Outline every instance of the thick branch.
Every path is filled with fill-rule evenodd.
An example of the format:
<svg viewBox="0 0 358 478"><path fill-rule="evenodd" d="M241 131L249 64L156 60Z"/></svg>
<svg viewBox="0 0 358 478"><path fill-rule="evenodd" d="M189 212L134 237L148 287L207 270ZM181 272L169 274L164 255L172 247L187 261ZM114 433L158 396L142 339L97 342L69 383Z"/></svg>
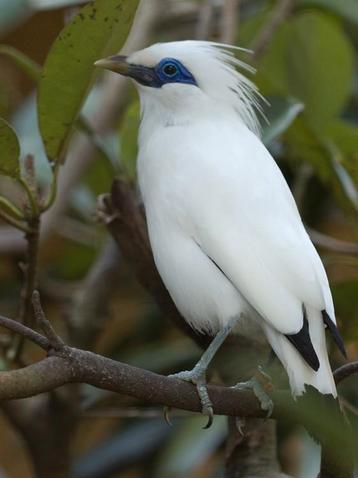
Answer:
<svg viewBox="0 0 358 478"><path fill-rule="evenodd" d="M0 400L23 398L47 392L67 383L73 383L78 382L90 384L96 387L131 396L150 403L159 404L191 411L200 411L200 403L194 387L187 383L124 364L87 351L73 348L65 347L61 355L50 356L37 363L22 369L0 373ZM251 392L239 392L223 387L209 386L209 392L213 402L215 413L219 414L245 416L265 416L259 404ZM284 402L284 397L288 398L288 394L281 392L277 395L278 400Z"/></svg>
<svg viewBox="0 0 358 478"><path fill-rule="evenodd" d="M201 411L201 405L195 387L188 383L124 364L91 352L69 347L62 344L54 331L44 327L48 338L42 337L27 327L9 319L1 318L2 325L27 337L45 349L50 349L51 356L33 365L21 369L0 373L0 400L23 398L47 392L67 383L86 383L107 390L135 397L146 402L164 405L190 411ZM321 437L330 445L342 441L342 431L344 432L341 413L336 416L330 414L329 401L323 400L317 393L312 399L308 393L305 399L295 403L287 392L279 391L271 394L275 405L273 417L289 422L302 424L316 436ZM208 389L215 413L230 416L262 418L265 414L252 392L234 390L230 388L209 385ZM342 453L338 454L338 446L323 448L329 450L329 459L324 462L338 465L337 471L341 470ZM340 379L358 371L357 362L345 368L336 374ZM349 477L350 464L348 452L342 469L343 473L335 476ZM326 411L329 420L320 415L320 409L323 405L328 407ZM41 315L43 322L47 322L38 309L37 316ZM323 473L322 476L331 478L331 474Z"/></svg>

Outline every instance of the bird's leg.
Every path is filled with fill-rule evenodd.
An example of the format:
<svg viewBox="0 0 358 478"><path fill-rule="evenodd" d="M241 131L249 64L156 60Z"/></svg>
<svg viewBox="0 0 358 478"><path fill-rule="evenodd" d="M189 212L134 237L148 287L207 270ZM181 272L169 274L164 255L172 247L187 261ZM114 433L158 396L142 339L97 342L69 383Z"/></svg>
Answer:
<svg viewBox="0 0 358 478"><path fill-rule="evenodd" d="M262 409L267 411L267 418L271 417L273 410L273 403L267 392L268 391L272 390L273 387L271 381L271 377L259 366L257 371L253 377L249 380L245 382L241 382L232 387L237 390L252 390L259 401Z"/></svg>
<svg viewBox="0 0 358 478"><path fill-rule="evenodd" d="M203 428L208 428L211 426L213 419L213 409L211 401L208 394L206 382L206 372L209 365L218 350L237 323L238 317L231 320L229 324L219 331L192 370L188 371L184 371L169 375L169 377L178 378L182 380L191 382L196 386L202 407L202 413L208 416L208 424ZM165 408L164 413L166 419L170 424L168 417L168 409Z"/></svg>

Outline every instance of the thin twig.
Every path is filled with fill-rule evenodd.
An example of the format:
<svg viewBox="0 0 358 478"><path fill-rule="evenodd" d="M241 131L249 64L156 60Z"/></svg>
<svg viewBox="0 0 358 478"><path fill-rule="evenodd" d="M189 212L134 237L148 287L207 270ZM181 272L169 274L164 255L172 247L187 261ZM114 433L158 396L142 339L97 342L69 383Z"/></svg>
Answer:
<svg viewBox="0 0 358 478"><path fill-rule="evenodd" d="M294 6L295 0L278 0L276 6L267 22L259 33L257 38L254 41L251 47L254 52L253 59L256 61L262 57L266 50L277 29L286 18L289 14Z"/></svg>
<svg viewBox="0 0 358 478"><path fill-rule="evenodd" d="M332 237L311 228L307 228L307 232L308 232L313 243L323 248L347 254L358 255L358 243L350 242Z"/></svg>
<svg viewBox="0 0 358 478"><path fill-rule="evenodd" d="M32 302L34 310L35 317L39 325L43 331L51 346L55 350L60 350L64 348L64 343L61 338L57 335L50 322L46 318L42 308L39 291L34 290L32 296Z"/></svg>
<svg viewBox="0 0 358 478"><path fill-rule="evenodd" d="M122 260L119 249L111 237L110 237L99 254L89 273L73 299L73 307L70 316L71 335L72 343L79 347L88 348L92 345L99 333L104 327L110 316L110 304L111 298L117 289L120 275L120 265Z"/></svg>
<svg viewBox="0 0 358 478"><path fill-rule="evenodd" d="M25 324L31 324L31 317L33 316L32 301L32 294L37 285L37 269L39 246L40 216L34 216L28 220L28 225L31 229L26 235L27 244L26 261L23 269L24 271L24 280L21 292L20 307L18 317L18 321ZM16 340L12 349L9 349L9 359L17 361L21 355L24 343L23 337L18 340Z"/></svg>
<svg viewBox="0 0 358 478"><path fill-rule="evenodd" d="M39 346L43 349L47 351L49 350L50 346L49 340L45 337L33 330L19 322L5 317L0 315L0 325L15 333L20 335L23 337L28 339Z"/></svg>
<svg viewBox="0 0 358 478"><path fill-rule="evenodd" d="M1 209L0 210L0 218L6 222L10 225L23 232L28 233L30 232L29 228L25 224L14 218Z"/></svg>
<svg viewBox="0 0 358 478"><path fill-rule="evenodd" d="M238 32L239 18L239 10L240 0L224 0L222 11L220 31L220 41L225 44L235 44L235 38Z"/></svg>
<svg viewBox="0 0 358 478"><path fill-rule="evenodd" d="M334 374L335 383L338 384L345 379L356 373L358 373L358 361L354 361L354 362L349 363L342 366L334 371L333 376Z"/></svg>
<svg viewBox="0 0 358 478"><path fill-rule="evenodd" d="M195 31L195 38L198 40L207 40L210 36L213 20L214 7L212 0L205 0L199 5L198 18Z"/></svg>
<svg viewBox="0 0 358 478"><path fill-rule="evenodd" d="M343 407L357 417L358 417L358 407L355 406L346 399L344 397L340 397L340 402Z"/></svg>

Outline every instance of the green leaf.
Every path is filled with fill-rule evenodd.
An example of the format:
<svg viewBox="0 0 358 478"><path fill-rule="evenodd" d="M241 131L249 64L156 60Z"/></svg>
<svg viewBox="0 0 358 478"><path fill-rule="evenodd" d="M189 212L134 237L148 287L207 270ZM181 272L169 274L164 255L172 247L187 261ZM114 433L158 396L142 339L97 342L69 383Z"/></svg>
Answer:
<svg viewBox="0 0 358 478"><path fill-rule="evenodd" d="M38 106L39 124L46 151L50 162L63 159L67 143L74 128L74 124L88 92L93 82L95 73L94 62L102 57L115 53L121 48L129 32L139 0L95 0L81 9L77 15L66 26L55 41L46 60L39 85Z"/></svg>
<svg viewBox="0 0 358 478"><path fill-rule="evenodd" d="M340 114L348 99L351 88L353 69L353 52L352 47L339 22L327 15L313 12L308 12L295 17L292 23L286 53L288 86L291 94L301 100L305 105L305 115L311 125L320 128L334 117Z"/></svg>
<svg viewBox="0 0 358 478"><path fill-rule="evenodd" d="M303 115L307 118L308 123L317 130L321 130L341 113L349 98L352 86L353 64L353 48L341 25L335 18L319 11L306 11L295 15L290 21L286 22L278 29L265 54L257 67L257 73L256 82L264 95L290 96L296 98L306 106Z"/></svg>
<svg viewBox="0 0 358 478"><path fill-rule="evenodd" d="M304 109L304 105L300 102L293 98L272 97L268 97L269 106L265 108L264 113L269 123L265 125L264 124L262 138L264 143L268 144L288 129L288 128L299 114Z"/></svg>
<svg viewBox="0 0 358 478"><path fill-rule="evenodd" d="M3 44L0 44L0 53L12 59L26 74L36 82L40 79L41 68L38 64L26 55L15 48L11 46Z"/></svg>
<svg viewBox="0 0 358 478"><path fill-rule="evenodd" d="M315 134L307 123L306 119L301 115L285 133L284 138L287 153L289 158L300 163L304 161L311 165L315 169L316 173L325 184L329 183L331 181L332 173L329 156L327 150L319 141L316 134Z"/></svg>
<svg viewBox="0 0 358 478"><path fill-rule="evenodd" d="M336 144L338 148L342 153L343 157L341 162L358 185L358 126L343 120L337 120L328 125L325 131L325 136Z"/></svg>
<svg viewBox="0 0 358 478"><path fill-rule="evenodd" d="M358 13L357 0L300 0L298 6L307 7L321 7L339 15L345 19L354 22L358 23Z"/></svg>
<svg viewBox="0 0 358 478"><path fill-rule="evenodd" d="M358 280L351 280L351 281L339 283L333 286L332 291L338 319L340 327L341 327L345 340L354 342L354 341L358 340L358 330L357 326L358 320Z"/></svg>
<svg viewBox="0 0 358 478"><path fill-rule="evenodd" d="M358 165L358 125L349 122L344 120L339 119L334 121L328 125L325 131L325 135L332 140L338 145L340 150L346 155L352 157Z"/></svg>
<svg viewBox="0 0 358 478"><path fill-rule="evenodd" d="M358 205L358 192L353 180L353 175L347 167L347 162L339 145L332 140L326 133L318 133L311 127L306 118L302 116L297 118L290 128L284 133L284 140L287 155L290 159L299 162L305 161L313 167L317 175L323 183L331 188L337 199L342 206L357 209ZM348 162L351 167L353 166Z"/></svg>
<svg viewBox="0 0 358 478"><path fill-rule="evenodd" d="M18 139L16 134L14 130L4 119L0 118L0 174L11 177L16 179L20 177L20 169L19 162L20 148Z"/></svg>
<svg viewBox="0 0 358 478"><path fill-rule="evenodd" d="M347 198L349 200L356 210L358 210L358 190L352 179L343 164L343 159L341 151L339 150L334 142L330 140L326 141L326 146L331 158L331 164L334 171L341 186L343 192Z"/></svg>
<svg viewBox="0 0 358 478"><path fill-rule="evenodd" d="M9 89L7 85L0 78L0 117L8 117L10 110L10 106Z"/></svg>

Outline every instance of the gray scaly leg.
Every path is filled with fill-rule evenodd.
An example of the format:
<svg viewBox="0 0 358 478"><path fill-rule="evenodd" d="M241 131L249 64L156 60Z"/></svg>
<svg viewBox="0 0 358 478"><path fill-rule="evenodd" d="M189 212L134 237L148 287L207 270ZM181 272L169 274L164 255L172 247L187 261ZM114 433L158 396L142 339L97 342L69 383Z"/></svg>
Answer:
<svg viewBox="0 0 358 478"><path fill-rule="evenodd" d="M172 378L176 378L193 383L196 387L202 406L202 414L208 416L208 422L204 428L209 428L213 421L213 409L211 401L208 394L206 382L206 372L209 365L218 350L229 334L235 326L239 317L238 317L231 320L229 324L218 332L217 334L193 369L189 371L184 371L169 375ZM170 423L168 416L168 408L164 408L164 415L167 422Z"/></svg>
<svg viewBox="0 0 358 478"><path fill-rule="evenodd" d="M267 418L271 417L273 410L273 403L271 399L267 393L265 389L265 384L269 384L272 386L271 382L271 378L268 374L263 371L262 367L258 367L259 376L254 376L249 380L245 382L241 382L232 387L233 389L240 390L252 390L259 401L262 409L267 411Z"/></svg>

